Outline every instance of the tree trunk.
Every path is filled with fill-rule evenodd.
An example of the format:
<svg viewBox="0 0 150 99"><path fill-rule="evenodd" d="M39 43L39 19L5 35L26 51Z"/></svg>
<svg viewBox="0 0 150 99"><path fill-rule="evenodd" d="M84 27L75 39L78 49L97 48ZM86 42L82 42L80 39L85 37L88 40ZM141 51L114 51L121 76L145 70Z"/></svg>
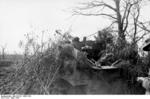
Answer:
<svg viewBox="0 0 150 99"><path fill-rule="evenodd" d="M2 48L2 58L4 61L5 57L5 48Z"/></svg>
<svg viewBox="0 0 150 99"><path fill-rule="evenodd" d="M125 36L123 29L122 17L120 11L120 0L113 0L115 1L116 9L117 20L118 26L118 43L121 48L125 46L126 41Z"/></svg>

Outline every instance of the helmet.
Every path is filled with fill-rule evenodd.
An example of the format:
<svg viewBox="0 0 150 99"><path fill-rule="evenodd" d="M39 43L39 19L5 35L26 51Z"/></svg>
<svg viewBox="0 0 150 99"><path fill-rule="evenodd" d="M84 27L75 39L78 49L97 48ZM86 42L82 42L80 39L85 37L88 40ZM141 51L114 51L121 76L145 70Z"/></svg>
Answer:
<svg viewBox="0 0 150 99"><path fill-rule="evenodd" d="M143 48L144 51L150 51L150 39L147 39L145 42L145 44Z"/></svg>

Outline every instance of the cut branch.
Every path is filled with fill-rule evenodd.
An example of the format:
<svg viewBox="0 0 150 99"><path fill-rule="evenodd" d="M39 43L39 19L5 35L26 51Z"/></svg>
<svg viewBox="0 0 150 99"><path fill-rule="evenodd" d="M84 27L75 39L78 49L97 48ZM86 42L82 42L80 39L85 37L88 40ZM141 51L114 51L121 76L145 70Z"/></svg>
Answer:
<svg viewBox="0 0 150 99"><path fill-rule="evenodd" d="M148 32L146 32L141 36L139 36L141 37L137 39L136 42L140 41L142 38L148 34Z"/></svg>
<svg viewBox="0 0 150 99"><path fill-rule="evenodd" d="M140 27L142 29L145 30L145 31L150 32L150 29L149 29L144 25L144 23L141 22L138 24L138 27ZM139 25L139 24L141 24ZM140 25L142 25L140 26Z"/></svg>
<svg viewBox="0 0 150 99"><path fill-rule="evenodd" d="M76 11L75 10L73 15L78 15L91 16L105 16L109 17L113 19L118 19L110 14L102 13L98 14L94 13L84 13Z"/></svg>
<svg viewBox="0 0 150 99"><path fill-rule="evenodd" d="M129 7L128 12L126 18L126 24L123 30L123 32L125 32L128 26L129 22L128 20L131 9L132 5L133 7L132 3Z"/></svg>

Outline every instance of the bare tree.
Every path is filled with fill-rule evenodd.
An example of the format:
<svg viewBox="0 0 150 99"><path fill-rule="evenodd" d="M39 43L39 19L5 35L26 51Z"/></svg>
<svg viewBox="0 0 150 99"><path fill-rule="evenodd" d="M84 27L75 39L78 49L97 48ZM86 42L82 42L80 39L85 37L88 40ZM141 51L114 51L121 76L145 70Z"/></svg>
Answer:
<svg viewBox="0 0 150 99"><path fill-rule="evenodd" d="M5 57L6 45L2 46L1 47L2 54L2 58L4 61Z"/></svg>
<svg viewBox="0 0 150 99"><path fill-rule="evenodd" d="M118 40L121 45L125 45L126 41L126 32L128 28L130 22L129 21L131 16L131 12L137 8L138 9L139 9L137 5L138 5L143 1L141 0L111 0L112 3L109 3L105 1L101 0L95 0L90 2L84 3L80 3L83 5L79 7L77 7L74 9L73 10L73 15L77 15L92 16L105 16L111 19L112 21L111 26L117 25ZM135 28L134 28L135 30L135 34L136 32L137 28L136 24L138 19L139 19L139 14L141 13L138 13L138 15L134 15ZM139 10L138 10L139 12L141 11Z"/></svg>
<svg viewBox="0 0 150 99"><path fill-rule="evenodd" d="M129 27L127 31L126 29L126 34L130 37L132 45L134 46L132 47L137 47L137 43L142 39L149 33L141 28L138 27L140 26L139 22L140 18L139 20L141 12L141 5L140 4L136 4L133 9L135 10L132 10L131 15L131 19L130 19L132 22L130 26L130 29Z"/></svg>
<svg viewBox="0 0 150 99"><path fill-rule="evenodd" d="M140 11L141 10L140 5L137 4L135 11L133 11L133 15L132 13L134 27L133 28L133 41L132 39L133 44L136 44L137 41L136 38L138 31L138 29L137 24L139 19Z"/></svg>

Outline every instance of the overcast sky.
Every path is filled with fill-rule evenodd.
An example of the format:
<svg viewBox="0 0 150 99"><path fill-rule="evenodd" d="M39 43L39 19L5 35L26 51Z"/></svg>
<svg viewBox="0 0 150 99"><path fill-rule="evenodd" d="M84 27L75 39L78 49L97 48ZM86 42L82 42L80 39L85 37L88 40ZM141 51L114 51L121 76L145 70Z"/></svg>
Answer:
<svg viewBox="0 0 150 99"><path fill-rule="evenodd" d="M19 41L23 39L25 34L33 30L33 29L40 30L38 31L48 29L50 34L53 34L56 29L69 30L67 29L71 28L73 35L78 35L76 36L82 37L91 34L95 32L99 29L101 29L108 25L109 21L105 19L102 17L89 17L77 16L71 17L71 12L70 14L69 9L76 6L78 2L82 2L86 0L0 0L0 46L5 46L6 44L7 51L8 53L12 53L15 51L19 53L21 52L21 50L18 46ZM144 18L150 18L149 10L150 8L148 5L142 13L144 14Z"/></svg>

